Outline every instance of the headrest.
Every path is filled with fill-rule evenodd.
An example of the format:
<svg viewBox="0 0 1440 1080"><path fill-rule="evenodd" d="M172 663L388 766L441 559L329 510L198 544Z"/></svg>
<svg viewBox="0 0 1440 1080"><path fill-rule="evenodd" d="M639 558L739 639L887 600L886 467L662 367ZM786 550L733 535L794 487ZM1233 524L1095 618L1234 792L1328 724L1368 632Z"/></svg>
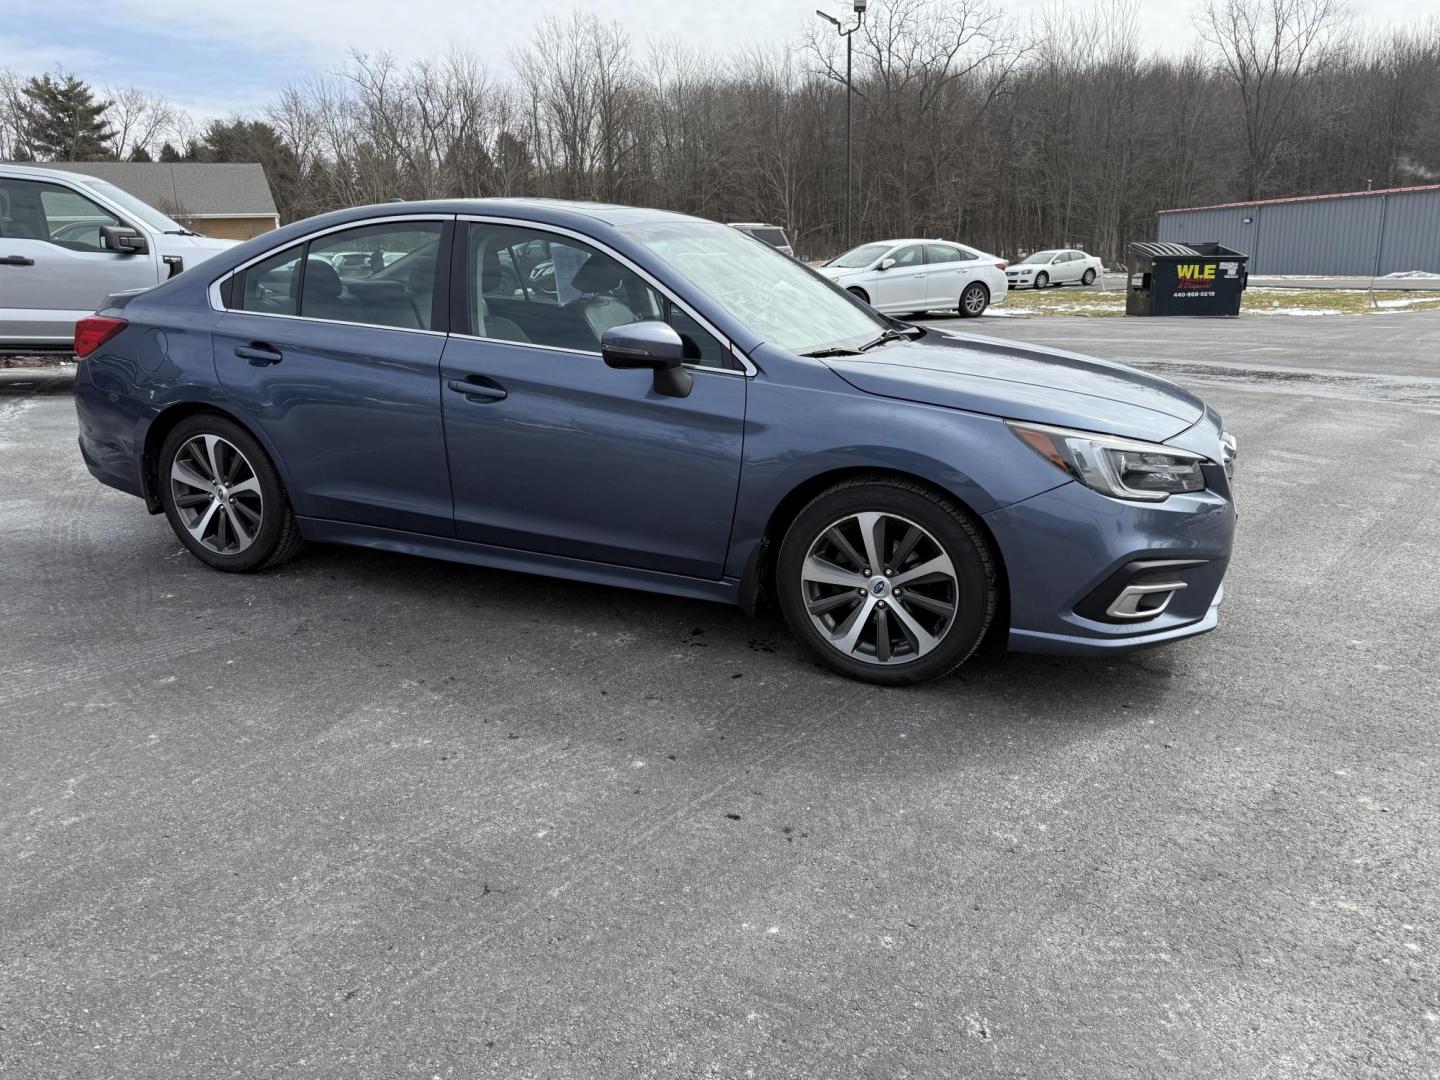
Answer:
<svg viewBox="0 0 1440 1080"><path fill-rule="evenodd" d="M608 292L619 287L623 283L622 269L616 261L601 253L596 253L591 255L576 273L572 281L572 287L582 293Z"/></svg>
<svg viewBox="0 0 1440 1080"><path fill-rule="evenodd" d="M344 289L341 279L335 268L327 262L316 257L308 257L305 262L304 281L303 286L307 299L338 299Z"/></svg>

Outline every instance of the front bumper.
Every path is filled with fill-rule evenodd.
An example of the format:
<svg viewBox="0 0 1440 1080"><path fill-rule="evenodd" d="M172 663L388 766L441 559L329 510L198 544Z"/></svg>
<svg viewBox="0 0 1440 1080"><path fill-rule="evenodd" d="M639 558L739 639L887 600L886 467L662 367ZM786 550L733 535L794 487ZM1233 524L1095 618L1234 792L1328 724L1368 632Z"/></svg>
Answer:
<svg viewBox="0 0 1440 1080"><path fill-rule="evenodd" d="M1232 501L1213 490L1171 497L1160 503L1128 503L1101 495L1073 481L985 516L1003 556L1009 577L1010 623L1008 646L1014 651L1077 655L1116 653L1156 645L1215 629L1236 520ZM1165 577L1183 583L1155 614L1140 618L1116 618L1106 611L1131 580L1154 580L1154 564L1169 565Z"/></svg>

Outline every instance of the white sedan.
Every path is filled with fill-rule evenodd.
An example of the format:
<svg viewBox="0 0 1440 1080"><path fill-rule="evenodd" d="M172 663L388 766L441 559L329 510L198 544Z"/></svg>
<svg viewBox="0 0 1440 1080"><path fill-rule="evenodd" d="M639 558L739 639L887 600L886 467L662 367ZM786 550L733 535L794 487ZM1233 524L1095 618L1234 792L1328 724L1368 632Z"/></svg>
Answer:
<svg viewBox="0 0 1440 1080"><path fill-rule="evenodd" d="M881 312L894 313L919 313L931 310L958 310L961 317L978 317L989 305L1002 303L1007 293L1006 262L983 252L956 243L921 239L903 239L868 243L855 248L815 269Z"/></svg>
<svg viewBox="0 0 1440 1080"><path fill-rule="evenodd" d="M1029 286L1037 289L1066 284L1091 285L1104 270L1101 259L1076 249L1057 249L1036 252L1020 262L1010 265L1006 272L1010 288Z"/></svg>

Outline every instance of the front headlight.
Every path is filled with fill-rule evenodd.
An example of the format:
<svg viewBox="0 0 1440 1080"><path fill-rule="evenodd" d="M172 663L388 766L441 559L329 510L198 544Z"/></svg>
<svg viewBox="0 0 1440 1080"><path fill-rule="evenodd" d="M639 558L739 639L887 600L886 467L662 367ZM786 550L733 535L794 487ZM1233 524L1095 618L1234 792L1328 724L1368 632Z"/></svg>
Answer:
<svg viewBox="0 0 1440 1080"><path fill-rule="evenodd" d="M1007 421L1007 425L1025 443L1074 479L1105 495L1125 500L1162 501L1171 494L1200 491L1206 487L1201 465L1207 460L1200 455L1173 447L1058 427Z"/></svg>

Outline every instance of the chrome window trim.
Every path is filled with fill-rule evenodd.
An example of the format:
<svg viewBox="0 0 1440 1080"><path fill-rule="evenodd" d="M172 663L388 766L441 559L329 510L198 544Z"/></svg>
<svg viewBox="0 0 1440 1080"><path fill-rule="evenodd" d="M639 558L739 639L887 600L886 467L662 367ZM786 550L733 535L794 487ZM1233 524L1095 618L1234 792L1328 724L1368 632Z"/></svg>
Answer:
<svg viewBox="0 0 1440 1080"><path fill-rule="evenodd" d="M602 355L599 351L576 349L503 338L497 338L454 332L447 335L458 340L471 341L573 355L591 360L601 359ZM694 372L709 373L730 377L747 378L754 372L684 361L683 367ZM739 355L722 336L717 335L717 339L729 348L733 357Z"/></svg>
<svg viewBox="0 0 1440 1080"><path fill-rule="evenodd" d="M309 243L315 239L337 232L375 225L405 222L454 221L456 214L404 214L351 221L308 234L287 244L271 248L212 279L207 291L211 309L222 314L231 312L308 321L336 323L340 320L327 320L311 317L246 311L242 308L226 308L221 297L221 289L225 282L252 266L290 249ZM370 326L404 330L408 328L390 327L380 324L347 322L343 325ZM436 331L413 329L408 332L441 333Z"/></svg>
<svg viewBox="0 0 1440 1080"><path fill-rule="evenodd" d="M279 313L250 311L243 309L221 309L224 314L233 314L246 316L330 325L346 326L442 337L448 336L445 332L422 328L403 327L380 323L365 323L342 320L327 319L313 316L290 315Z"/></svg>
<svg viewBox="0 0 1440 1080"><path fill-rule="evenodd" d="M682 366L699 371L715 371L748 377L758 374L758 370L730 339L650 273L632 260L594 237L563 227L526 219L483 215L459 214L457 219L468 222L523 228L553 233L575 239L600 251L630 269L697 322L702 328L719 342L741 366L742 371L701 364L688 363ZM531 343L455 333L451 336L528 347L536 347L588 356L600 356L599 352L538 345Z"/></svg>

